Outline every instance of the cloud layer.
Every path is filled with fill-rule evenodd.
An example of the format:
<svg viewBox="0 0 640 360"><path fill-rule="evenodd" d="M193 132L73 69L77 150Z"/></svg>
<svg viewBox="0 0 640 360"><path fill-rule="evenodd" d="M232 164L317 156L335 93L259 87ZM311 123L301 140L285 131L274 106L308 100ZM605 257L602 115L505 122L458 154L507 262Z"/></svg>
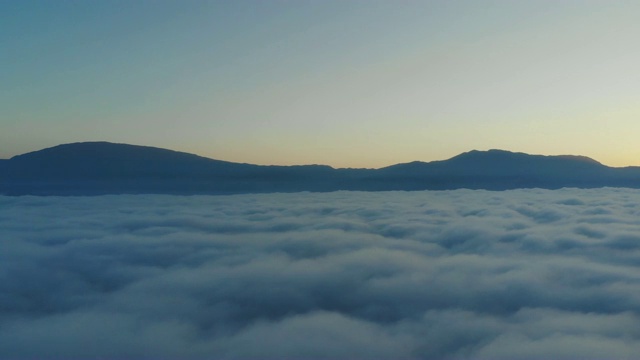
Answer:
<svg viewBox="0 0 640 360"><path fill-rule="evenodd" d="M498 192L462 190L437 192L353 192L202 196L0 197L0 358L302 358L424 358L428 359L631 358L640 353L640 191L627 189L563 190L550 191L533 189Z"/></svg>

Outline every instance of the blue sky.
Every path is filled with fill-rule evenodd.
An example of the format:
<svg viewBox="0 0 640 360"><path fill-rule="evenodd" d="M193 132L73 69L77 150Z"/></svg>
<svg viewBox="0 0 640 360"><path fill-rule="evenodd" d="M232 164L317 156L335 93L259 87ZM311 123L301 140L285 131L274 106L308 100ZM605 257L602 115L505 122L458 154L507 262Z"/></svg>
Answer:
<svg viewBox="0 0 640 360"><path fill-rule="evenodd" d="M339 167L379 167L399 162L445 159L467 150L496 148L540 154L582 154L614 166L640 165L640 120L640 46L635 45L640 37L640 1L280 1L64 1L0 0L0 159L67 142L102 140L163 147L225 160L265 164L321 163Z"/></svg>

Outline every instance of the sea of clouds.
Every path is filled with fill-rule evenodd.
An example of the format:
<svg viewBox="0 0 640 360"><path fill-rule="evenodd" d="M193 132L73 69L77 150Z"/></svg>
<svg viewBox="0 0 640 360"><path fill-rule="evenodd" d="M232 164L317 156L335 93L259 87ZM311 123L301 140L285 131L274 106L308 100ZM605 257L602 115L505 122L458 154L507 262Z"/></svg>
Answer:
<svg viewBox="0 0 640 360"><path fill-rule="evenodd" d="M465 190L410 192L352 192L201 196L130 195L90 197L0 197L0 359L39 358L172 358L315 358L533 359L636 358L640 352L640 191L627 189L555 190L530 189L499 192Z"/></svg>

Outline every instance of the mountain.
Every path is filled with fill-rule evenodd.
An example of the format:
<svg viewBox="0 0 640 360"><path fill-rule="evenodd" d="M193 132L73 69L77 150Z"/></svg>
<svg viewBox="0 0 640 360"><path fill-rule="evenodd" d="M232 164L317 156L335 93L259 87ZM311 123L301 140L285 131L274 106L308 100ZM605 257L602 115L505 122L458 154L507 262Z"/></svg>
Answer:
<svg viewBox="0 0 640 360"><path fill-rule="evenodd" d="M617 184L615 169L606 166L590 158L581 156L552 156L532 155L501 150L478 151L474 150L456 156L448 160L425 163L421 162L394 165L380 170L390 178L402 177L404 181L414 183L417 189L424 186L425 182L430 182L429 188L435 189L464 188L474 188L500 190L515 188L525 188L538 187L543 188L578 187L596 187L613 185Z"/></svg>
<svg viewBox="0 0 640 360"><path fill-rule="evenodd" d="M399 164L379 169L337 169L322 165L282 166L264 166L215 160L187 153L151 147L103 142L84 142L57 146L16 156L8 160L0 160L0 194L15 195L31 194L40 195L89 195L125 193L214 194L268 192L358 190L366 191L393 190L455 189L462 188L500 190L519 188L601 187L607 186L640 187L640 167L619 168L608 167L590 158L579 156L543 156L497 150L465 152L448 160Z"/></svg>
<svg viewBox="0 0 640 360"><path fill-rule="evenodd" d="M240 171L254 169L255 165L240 164L210 159L191 154L159 148L102 142L86 142L82 143L66 144L42 150L16 156L9 160L10 174L13 178L34 180L47 179L63 179L67 180L90 179L104 179L138 177L152 178L177 176L178 174L198 177L207 176L230 171Z"/></svg>
<svg viewBox="0 0 640 360"><path fill-rule="evenodd" d="M277 191L295 191L306 190L318 175L334 169L327 166L310 165L306 166L263 166L229 162L211 159L187 153L152 147L102 142L84 142L61 145L17 156L5 161L4 170L0 164L0 193L10 194L69 195L84 195L118 193L157 193L180 194L259 192Z"/></svg>

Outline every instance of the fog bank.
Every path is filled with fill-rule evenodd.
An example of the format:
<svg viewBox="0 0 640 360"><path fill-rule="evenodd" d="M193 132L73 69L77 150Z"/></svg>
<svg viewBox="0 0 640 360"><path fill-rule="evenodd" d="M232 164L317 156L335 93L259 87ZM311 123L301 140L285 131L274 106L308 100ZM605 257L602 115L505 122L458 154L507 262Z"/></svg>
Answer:
<svg viewBox="0 0 640 360"><path fill-rule="evenodd" d="M606 188L602 189L520 190L497 192L470 190L410 192L352 192L201 196L0 197L0 358L292 358L423 358L430 359L631 358L640 354L640 190Z"/></svg>

